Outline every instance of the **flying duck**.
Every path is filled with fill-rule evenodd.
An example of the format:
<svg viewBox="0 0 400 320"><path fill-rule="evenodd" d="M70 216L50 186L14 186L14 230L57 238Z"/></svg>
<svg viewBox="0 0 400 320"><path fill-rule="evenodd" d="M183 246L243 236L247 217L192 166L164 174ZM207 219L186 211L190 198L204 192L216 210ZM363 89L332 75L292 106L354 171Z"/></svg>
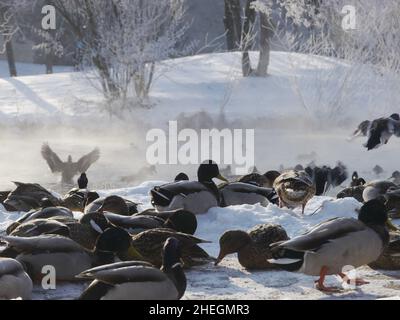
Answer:
<svg viewBox="0 0 400 320"><path fill-rule="evenodd" d="M220 175L218 165L209 160L199 166L197 174L198 176L198 181L184 181L174 182L155 187L150 192L152 205L159 211L169 211L179 209L184 209L195 214L199 214L206 213L209 209L220 205L221 201L220 192L212 179L215 178L228 182L225 178Z"/></svg>
<svg viewBox="0 0 400 320"><path fill-rule="evenodd" d="M146 262L133 261L110 264L87 270L78 275L79 278L93 281L80 297L79 300L178 300L184 295L186 288L186 278L180 260L181 253L180 243L176 238L170 237L165 242L162 252L162 268L158 269Z"/></svg>
<svg viewBox="0 0 400 320"><path fill-rule="evenodd" d="M388 218L386 209L384 205L381 201L375 199L370 201L363 205L359 211L358 219L348 218L336 218L320 223L304 234L283 242L279 242L272 245L272 252L274 259L270 259L269 262L275 264L288 271L297 271L309 275L321 277L316 281L318 290L327 291L336 291L336 288L329 288L324 286L325 275L339 274L344 279L343 267L349 265L357 267L368 264L379 258L389 241L389 233L386 227L386 223ZM356 285L367 283L360 279L356 279Z"/></svg>
<svg viewBox="0 0 400 320"><path fill-rule="evenodd" d="M279 206L282 207L286 206L290 208L291 207L296 207L300 205L302 206L302 214L304 214L304 210L307 202L315 195L316 189L309 175L304 171L300 171L291 170L284 172L275 180L274 184L274 188L278 194L279 200Z"/></svg>
<svg viewBox="0 0 400 320"><path fill-rule="evenodd" d="M6 258L0 258L0 300L8 300L20 298L24 300L28 300L31 299L32 290L33 286L32 281L28 275L25 271L21 263L14 259Z"/></svg>
<svg viewBox="0 0 400 320"><path fill-rule="evenodd" d="M391 117L385 118L380 118L372 121L369 128L368 133L368 139L364 146L369 150L377 148L383 145L383 144L387 144L392 135L400 137L400 118L399 114L395 113L390 116Z"/></svg>
<svg viewBox="0 0 400 320"><path fill-rule="evenodd" d="M59 157L50 147L47 143L43 143L41 150L41 154L44 159L47 163L52 173L60 172L62 177L61 181L63 184L72 185L73 181L72 180L77 174L87 172L90 166L100 158L100 152L98 148L96 148L91 152L86 155L81 157L77 162L73 162L71 155L69 155L67 161L63 162Z"/></svg>
<svg viewBox="0 0 400 320"><path fill-rule="evenodd" d="M264 224L256 226L247 232L240 230L234 230L226 231L221 237L219 241L220 247L220 252L216 261L215 265L219 264L227 255L237 253L239 262L241 265L247 269L268 269L275 268L275 265L270 264L267 260L272 258L270 246L273 243L284 241L289 239L285 230L280 225L270 224Z"/></svg>

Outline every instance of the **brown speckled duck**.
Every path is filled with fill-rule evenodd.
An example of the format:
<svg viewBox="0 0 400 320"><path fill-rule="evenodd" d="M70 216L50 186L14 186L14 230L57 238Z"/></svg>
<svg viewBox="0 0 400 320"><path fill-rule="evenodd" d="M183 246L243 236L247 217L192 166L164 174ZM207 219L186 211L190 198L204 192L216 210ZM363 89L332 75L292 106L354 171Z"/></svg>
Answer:
<svg viewBox="0 0 400 320"><path fill-rule="evenodd" d="M241 265L247 269L270 269L275 267L266 260L272 258L272 255L270 249L270 244L282 241L288 240L289 238L285 230L280 225L270 224L262 224L256 226L247 232L239 230L231 230L224 233L220 239L220 251L215 265L219 264L226 255L237 253L239 262Z"/></svg>
<svg viewBox="0 0 400 320"><path fill-rule="evenodd" d="M311 179L308 174L304 171L289 170L289 171L284 172L275 180L274 184L274 188L278 194L279 200L279 207L284 207L285 206L291 208L296 207L300 205L302 206L302 214L304 214L304 210L307 202L315 195L316 189Z"/></svg>

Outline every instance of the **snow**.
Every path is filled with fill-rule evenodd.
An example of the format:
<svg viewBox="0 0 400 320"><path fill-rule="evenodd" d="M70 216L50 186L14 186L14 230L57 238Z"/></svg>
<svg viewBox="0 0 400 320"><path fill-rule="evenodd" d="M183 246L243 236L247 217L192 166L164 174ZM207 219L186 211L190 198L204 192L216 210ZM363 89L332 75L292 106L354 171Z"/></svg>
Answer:
<svg viewBox="0 0 400 320"><path fill-rule="evenodd" d="M8 79L5 61L0 61L0 102L0 124L5 128L0 131L0 177L0 190L12 188L10 181L36 182L61 194L57 182L59 178L50 173L39 152L42 142L48 141L63 159L72 151L74 160L98 145L101 149L102 157L88 172L92 189L100 189L100 195L117 194L139 203L141 210L150 207L148 191L154 186L170 180L182 169L194 179L197 166L158 166L156 175L128 185L120 182L120 177L137 172L145 162L145 134L148 128L165 128L167 122L185 114L188 118L203 110L215 118L223 106L231 128L256 128L256 164L260 171L278 169L281 164L287 167L302 162L299 156L316 151L316 163L333 165L338 160L344 161L350 173L355 170L368 179L377 177L371 174L372 167L379 163L386 171L378 178L386 178L398 168L399 140L393 137L383 148L366 153L360 139L350 143L345 139L360 121L396 112L398 95L395 91L397 80L387 75L376 75L373 70L366 68L353 75L361 79L348 78L347 92L342 101L346 107L337 115L340 125L335 127L333 119L325 123L318 107L323 111L333 102L341 79L354 71L346 62L324 57L278 52L272 52L269 77L262 79L240 77L240 57L238 53L211 54L177 59L164 62L162 68L169 71L158 76L152 92L153 110L136 109L125 123L109 116L98 107L103 106L101 93L91 86L87 77L68 68L56 68L56 74L42 75L44 66L18 64L20 77ZM360 267L357 272L372 283L356 289L349 289L338 294L328 295L317 291L313 286L314 277L280 271L248 272L239 265L235 256L229 256L218 266L197 267L187 272L188 286L184 299L398 299L400 286L397 272L375 271L367 267ZM218 254L218 241L223 232L230 229L248 230L258 224L270 222L281 224L291 237L303 232L313 225L336 216L355 217L359 203L351 199L336 199L329 197L315 197L307 204L305 217L298 209L292 211L274 206L246 205L210 209L208 213L198 217L199 225L196 236L213 242L202 246L213 256ZM34 299L75 299L86 285L59 283L56 290L43 291L38 285L34 289ZM0 232L19 217L20 213L7 213L0 204ZM328 284L340 285L335 277L328 277ZM305 109L302 100L310 107L309 112ZM334 196L338 190L331 190L330 195ZM322 95L318 94L319 87L323 87Z"/></svg>

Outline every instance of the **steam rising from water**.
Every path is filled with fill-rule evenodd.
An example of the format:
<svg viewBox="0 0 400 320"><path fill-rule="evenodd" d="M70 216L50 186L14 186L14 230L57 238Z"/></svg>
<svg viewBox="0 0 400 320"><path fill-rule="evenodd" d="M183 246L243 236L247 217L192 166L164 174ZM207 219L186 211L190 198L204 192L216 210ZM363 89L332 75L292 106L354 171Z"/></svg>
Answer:
<svg viewBox="0 0 400 320"><path fill-rule="evenodd" d="M52 124L45 121L43 125L34 125L27 128L23 126L9 126L0 130L0 190L7 190L13 187L11 181L34 182L60 192L64 192L59 183L60 176L51 172L39 153L43 142L47 142L64 162L70 153L75 160L97 147L101 150L100 160L91 166L87 174L90 182L89 187L93 189L107 189L139 184L144 180L171 181L179 171L185 171L194 180L197 166L164 165L157 166L155 175L143 175L124 179L120 178L134 175L147 165L145 157L148 144L145 139L147 131L153 127L137 121L103 120L101 121L94 120L71 125ZM322 130L311 129L307 122L295 121L289 118L276 121L270 119L242 120L230 121L223 117L203 112L193 116L181 115L177 117L179 128L229 128L233 129L248 128L255 128L255 160L257 168L261 171L277 169L281 166L292 167L299 163L305 164L315 158L317 164L334 165L339 159L348 167L349 171L356 170L368 178L388 178L393 171L400 169L397 159L400 155L400 139L392 138L387 145L379 149L368 152L362 147L363 139L347 142L346 138L353 129L354 124L344 129L326 127ZM380 177L373 176L371 170L378 163L386 172Z"/></svg>

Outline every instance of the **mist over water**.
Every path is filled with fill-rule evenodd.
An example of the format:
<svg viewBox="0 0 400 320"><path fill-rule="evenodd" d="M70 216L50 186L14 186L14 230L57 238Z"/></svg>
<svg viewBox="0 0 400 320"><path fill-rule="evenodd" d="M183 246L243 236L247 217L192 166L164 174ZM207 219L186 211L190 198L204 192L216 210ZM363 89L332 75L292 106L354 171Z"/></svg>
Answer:
<svg viewBox="0 0 400 320"><path fill-rule="evenodd" d="M89 125L69 125L44 123L40 125L25 128L8 126L0 131L0 190L8 190L13 188L12 181L31 182L40 184L57 192L64 193L70 186L61 186L60 182L61 178L60 174L53 174L40 153L41 145L46 141L64 162L70 154L74 161L98 147L101 153L100 159L90 167L87 173L90 181L89 187L93 189L107 189L134 186L148 180L171 181L180 170L186 172L192 179L196 179L197 165L157 165L155 174L136 174L149 166L146 160L146 150L150 143L146 142L146 132L155 126L133 121L94 121ZM266 121L262 122L259 118L253 122L227 121L223 123L209 123L209 119L217 117L210 115L206 124L195 118L186 118L178 117L178 128L191 128L227 127L232 129L255 128L255 164L260 171L277 170L282 166L286 168L300 164L305 165L314 160L317 165L335 165L339 159L347 166L350 175L353 170L357 170L368 179L388 178L394 170L400 169L399 157L400 153L400 140L394 137L383 147L368 152L362 146L366 138L360 138L348 143L346 139L355 127L314 129L305 122L300 125L291 125L291 121L282 119L272 126ZM377 163L386 171L379 177L373 175L371 170ZM167 130L167 124L163 124L161 128ZM222 163L221 168L226 166Z"/></svg>

